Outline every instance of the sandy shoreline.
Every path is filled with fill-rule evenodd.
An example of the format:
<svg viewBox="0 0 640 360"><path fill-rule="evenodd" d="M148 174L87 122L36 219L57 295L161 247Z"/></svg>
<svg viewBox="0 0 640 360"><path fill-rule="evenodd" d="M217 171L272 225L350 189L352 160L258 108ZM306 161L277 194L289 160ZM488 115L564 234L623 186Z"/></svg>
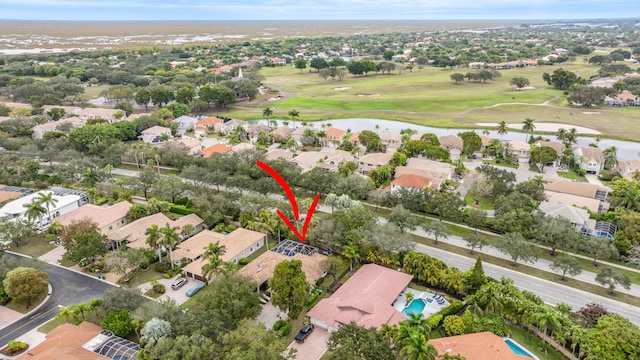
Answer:
<svg viewBox="0 0 640 360"><path fill-rule="evenodd" d="M578 134L595 135L600 135L600 132L589 128L567 124L553 123L534 123L535 127L534 131L545 132L556 132L563 127L566 131L574 127L576 129ZM494 128L498 126L498 123L476 123L476 125L484 127L492 127ZM513 129L522 130L522 124L508 124L509 129Z"/></svg>

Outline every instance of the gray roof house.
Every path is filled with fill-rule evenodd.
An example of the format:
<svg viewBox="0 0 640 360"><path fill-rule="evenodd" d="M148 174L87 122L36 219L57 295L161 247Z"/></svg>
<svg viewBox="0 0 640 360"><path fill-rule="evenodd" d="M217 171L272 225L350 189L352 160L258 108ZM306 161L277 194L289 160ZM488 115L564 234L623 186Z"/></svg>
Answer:
<svg viewBox="0 0 640 360"><path fill-rule="evenodd" d="M177 131L176 129L177 134L183 135L190 130L193 130L196 122L197 122L197 119L189 116L183 115L173 120L172 122L178 124Z"/></svg>

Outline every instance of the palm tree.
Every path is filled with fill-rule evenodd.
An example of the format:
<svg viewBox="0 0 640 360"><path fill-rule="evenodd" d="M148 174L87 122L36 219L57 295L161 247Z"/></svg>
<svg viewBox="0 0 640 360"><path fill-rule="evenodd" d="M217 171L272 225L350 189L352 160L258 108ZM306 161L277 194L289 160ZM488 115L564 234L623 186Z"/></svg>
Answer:
<svg viewBox="0 0 640 360"><path fill-rule="evenodd" d="M51 217L50 208L55 206L57 204L58 200L59 199L54 198L54 193L52 192L40 192L37 197L36 200L39 204L44 205L47 211L48 217L49 222L51 222Z"/></svg>
<svg viewBox="0 0 640 360"><path fill-rule="evenodd" d="M556 137L559 141L564 143L567 139L567 131L563 128L559 128L556 133Z"/></svg>
<svg viewBox="0 0 640 360"><path fill-rule="evenodd" d="M100 180L100 174L93 168L88 168L83 172L82 176L82 180L84 184L90 187L94 187L96 183Z"/></svg>
<svg viewBox="0 0 640 360"><path fill-rule="evenodd" d="M577 130L575 127L570 129L569 130L567 134L567 142L570 144L575 144L577 141Z"/></svg>
<svg viewBox="0 0 640 360"><path fill-rule="evenodd" d="M299 112L295 109L293 109L289 111L288 114L292 119L293 121L293 127L295 130L295 119L300 116Z"/></svg>
<svg viewBox="0 0 640 360"><path fill-rule="evenodd" d="M398 329L397 325L389 325L385 323L381 327L378 331L381 334L385 340L389 341L389 343L393 343L394 338L397 333Z"/></svg>
<svg viewBox="0 0 640 360"><path fill-rule="evenodd" d="M69 323L71 319L74 323L77 318L77 315L74 310L73 306L63 307L65 306L60 306L60 308L59 312L56 316L56 319L65 319L67 323Z"/></svg>
<svg viewBox="0 0 640 360"><path fill-rule="evenodd" d="M505 121L503 119L498 125L497 132L500 136L501 142L503 141L503 136L507 134L509 129Z"/></svg>
<svg viewBox="0 0 640 360"><path fill-rule="evenodd" d="M264 111L262 113L263 115L267 120L268 123L270 120L270 118L273 114L273 110L268 107L262 110Z"/></svg>
<svg viewBox="0 0 640 360"><path fill-rule="evenodd" d="M148 228L146 229L145 234L147 237L146 241L149 246L157 251L159 262L162 262L160 247L159 248L160 242L161 232L157 224L153 224Z"/></svg>
<svg viewBox="0 0 640 360"><path fill-rule="evenodd" d="M408 313L408 323L412 329L421 333L428 338L431 330L429 323L425 317L423 313Z"/></svg>
<svg viewBox="0 0 640 360"><path fill-rule="evenodd" d="M405 340L399 352L405 360L434 360L438 357L438 353L434 346L428 343L427 339L424 335L417 333L413 333L410 337Z"/></svg>
<svg viewBox="0 0 640 360"><path fill-rule="evenodd" d="M209 263L204 265L202 269L203 276L207 284L212 276L220 272L221 267L225 263L219 258L226 253L226 248L224 245L220 245L218 241L215 243L209 243L205 250L203 257L209 261Z"/></svg>
<svg viewBox="0 0 640 360"><path fill-rule="evenodd" d="M610 170L614 168L617 164L618 163L617 154L617 149L615 146L611 146L603 151L605 159L604 164L606 169Z"/></svg>
<svg viewBox="0 0 640 360"><path fill-rule="evenodd" d="M22 206L26 208L25 215L30 222L38 221L38 226L42 216L43 216L47 213L47 209L38 201L35 200Z"/></svg>
<svg viewBox="0 0 640 360"><path fill-rule="evenodd" d="M342 256L348 260L350 261L350 271L352 271L354 262L357 263L360 258L360 255L358 247L353 244L349 244L344 247L342 252Z"/></svg>
<svg viewBox="0 0 640 360"><path fill-rule="evenodd" d="M165 227L159 230L162 233L163 237L162 243L169 248L169 257L172 269L174 268L173 260L172 255L172 251L179 241L179 237L178 232L179 227L171 227L169 223L166 223Z"/></svg>
<svg viewBox="0 0 640 360"><path fill-rule="evenodd" d="M528 142L529 138L529 136L531 136L535 128L536 128L534 124L534 119L530 118L526 118L524 122L523 123L522 130L528 133L526 142Z"/></svg>
<svg viewBox="0 0 640 360"><path fill-rule="evenodd" d="M546 342L546 334L548 329L550 329L553 336L553 332L561 328L560 315L554 310L545 305L541 305L538 309L533 315L533 320L537 323L538 327L543 333L543 347Z"/></svg>

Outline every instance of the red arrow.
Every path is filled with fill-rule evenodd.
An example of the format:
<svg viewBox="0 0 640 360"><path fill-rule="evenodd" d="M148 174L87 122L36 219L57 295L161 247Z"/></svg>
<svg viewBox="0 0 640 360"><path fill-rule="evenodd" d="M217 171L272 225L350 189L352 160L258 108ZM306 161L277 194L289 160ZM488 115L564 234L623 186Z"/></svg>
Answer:
<svg viewBox="0 0 640 360"><path fill-rule="evenodd" d="M257 161L256 164L262 169L275 179L282 188L290 201L296 222L299 221L299 216L298 205L292 190L286 181L277 171L261 161ZM308 212L304 223L302 232L301 234L298 230L285 215L279 210L276 211L280 217L299 239L301 242L305 242L306 234L312 217L321 195L317 193Z"/></svg>

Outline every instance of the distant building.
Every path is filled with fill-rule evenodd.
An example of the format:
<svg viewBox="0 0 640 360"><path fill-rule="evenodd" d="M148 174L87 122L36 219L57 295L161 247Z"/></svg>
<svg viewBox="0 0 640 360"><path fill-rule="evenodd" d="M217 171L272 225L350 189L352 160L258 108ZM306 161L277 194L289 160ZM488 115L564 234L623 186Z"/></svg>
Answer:
<svg viewBox="0 0 640 360"><path fill-rule="evenodd" d="M160 142L162 137L165 136L171 137L171 129L166 127L158 126L153 126L153 127L146 129L142 131L139 137L143 142L148 143L155 143Z"/></svg>

